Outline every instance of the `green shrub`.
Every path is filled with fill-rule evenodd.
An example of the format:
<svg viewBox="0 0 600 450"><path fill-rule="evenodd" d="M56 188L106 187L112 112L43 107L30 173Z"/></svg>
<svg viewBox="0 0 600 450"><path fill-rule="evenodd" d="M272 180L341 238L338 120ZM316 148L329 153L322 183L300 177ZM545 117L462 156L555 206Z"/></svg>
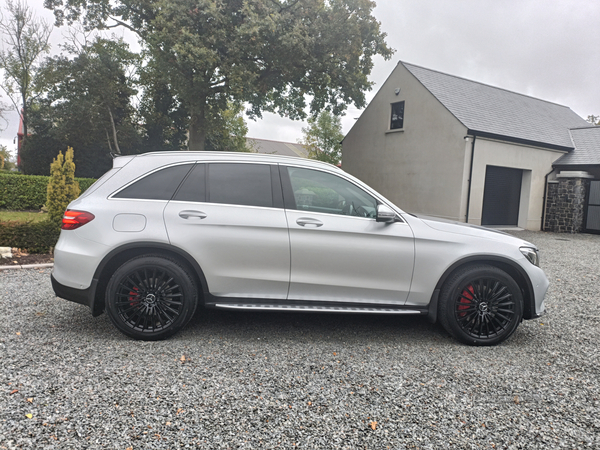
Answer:
<svg viewBox="0 0 600 450"><path fill-rule="evenodd" d="M74 180L75 165L73 162L73 156L74 152L72 147L69 147L64 157L61 151L51 165L51 174L47 189L47 198L46 205L51 221L59 225L69 203L80 195L80 189L79 184Z"/></svg>
<svg viewBox="0 0 600 450"><path fill-rule="evenodd" d="M35 222L23 222L5 221L0 223L0 246L19 248L31 253L47 253L51 252L57 241L61 230L53 223L49 221Z"/></svg>
<svg viewBox="0 0 600 450"><path fill-rule="evenodd" d="M47 187L50 177L46 176L26 175L15 173L0 173L0 209L6 209L18 211L23 210L38 210L46 203ZM88 178L76 178L82 193L96 180Z"/></svg>

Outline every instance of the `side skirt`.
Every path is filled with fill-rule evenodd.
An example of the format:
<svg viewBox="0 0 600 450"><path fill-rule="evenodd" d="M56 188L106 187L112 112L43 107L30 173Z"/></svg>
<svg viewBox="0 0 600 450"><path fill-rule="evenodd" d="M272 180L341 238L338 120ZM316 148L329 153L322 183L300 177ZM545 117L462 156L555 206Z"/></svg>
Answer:
<svg viewBox="0 0 600 450"><path fill-rule="evenodd" d="M284 312L294 312L337 313L378 314L405 315L428 315L428 308L407 307L399 305L393 305L385 304L381 305L373 304L365 304L334 302L304 301L265 300L253 299L234 299L213 297L204 305L208 308L235 310L271 311Z"/></svg>

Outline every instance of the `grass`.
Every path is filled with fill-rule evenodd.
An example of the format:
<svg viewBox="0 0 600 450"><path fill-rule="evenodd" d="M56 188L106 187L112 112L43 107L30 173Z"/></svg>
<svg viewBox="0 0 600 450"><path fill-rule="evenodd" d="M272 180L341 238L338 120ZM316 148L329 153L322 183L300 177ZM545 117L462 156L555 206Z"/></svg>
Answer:
<svg viewBox="0 0 600 450"><path fill-rule="evenodd" d="M45 220L48 216L46 213L42 213L37 211L16 211L0 210L0 221L10 221L25 222L29 221L38 222Z"/></svg>

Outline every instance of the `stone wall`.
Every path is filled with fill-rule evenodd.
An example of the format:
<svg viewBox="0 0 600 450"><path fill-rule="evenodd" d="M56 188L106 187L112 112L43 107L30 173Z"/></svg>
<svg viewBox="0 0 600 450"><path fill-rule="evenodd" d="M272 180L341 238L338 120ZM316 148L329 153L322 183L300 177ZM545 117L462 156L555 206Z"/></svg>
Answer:
<svg viewBox="0 0 600 450"><path fill-rule="evenodd" d="M583 178L559 178L555 181L549 181L546 198L546 208L544 226L544 230L562 233L578 233L584 230L584 222L586 194L589 188L589 179Z"/></svg>

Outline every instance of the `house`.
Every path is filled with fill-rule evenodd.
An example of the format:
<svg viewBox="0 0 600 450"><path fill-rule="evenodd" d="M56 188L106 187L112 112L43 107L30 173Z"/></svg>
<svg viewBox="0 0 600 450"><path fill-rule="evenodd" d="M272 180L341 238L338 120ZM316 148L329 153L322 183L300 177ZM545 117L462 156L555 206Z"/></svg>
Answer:
<svg viewBox="0 0 600 450"><path fill-rule="evenodd" d="M303 157L308 158L308 150L303 145L286 142L252 138L246 138L247 147L253 152L268 154L273 154L287 156Z"/></svg>
<svg viewBox="0 0 600 450"><path fill-rule="evenodd" d="M343 169L373 186L406 211L484 226L511 227L539 230L545 225L545 216L555 214L556 206L548 197L550 184L575 177L581 180L586 199L589 182L594 176L600 179L600 127L594 127L565 106L410 64L400 61L343 141ZM582 231L571 222L563 231Z"/></svg>

